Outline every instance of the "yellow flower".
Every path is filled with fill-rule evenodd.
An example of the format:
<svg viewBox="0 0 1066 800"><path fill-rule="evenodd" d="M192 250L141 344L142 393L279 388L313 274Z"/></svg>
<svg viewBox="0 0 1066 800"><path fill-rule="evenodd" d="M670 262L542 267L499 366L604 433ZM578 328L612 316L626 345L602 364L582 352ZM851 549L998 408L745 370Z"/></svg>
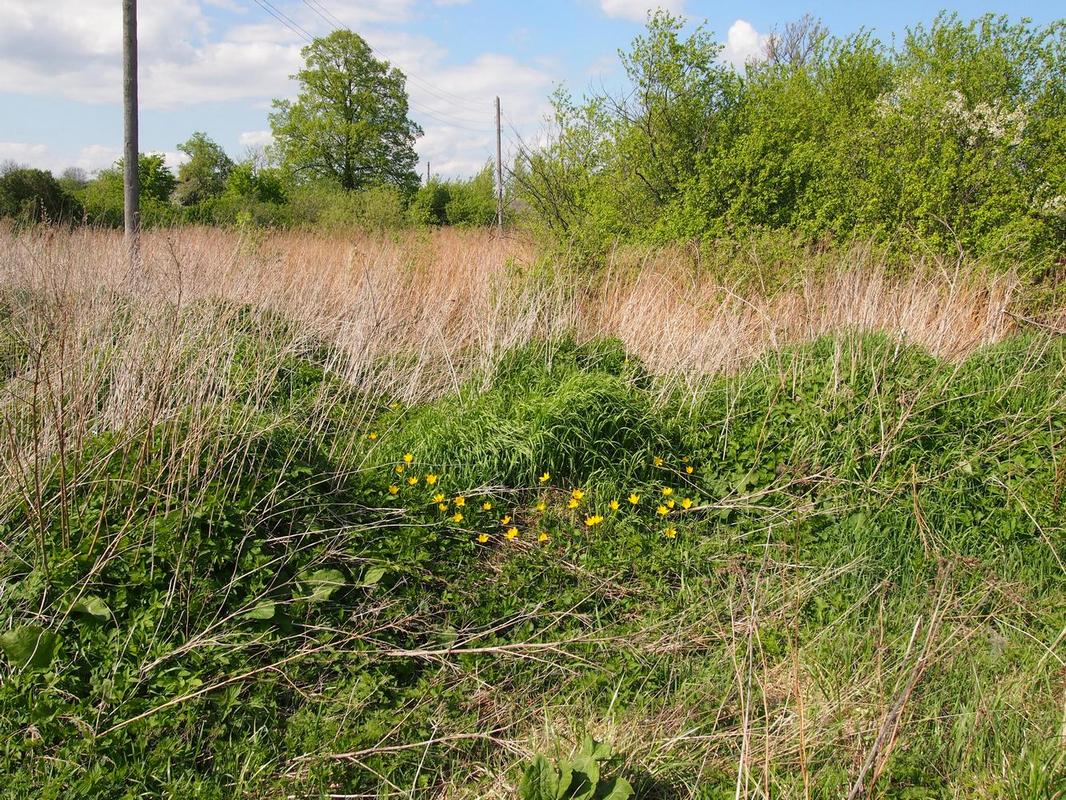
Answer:
<svg viewBox="0 0 1066 800"><path fill-rule="evenodd" d="M437 492L433 497L433 502L438 503L442 503L445 498L444 494Z"/></svg>
<svg viewBox="0 0 1066 800"><path fill-rule="evenodd" d="M572 498L579 501L583 499L585 494L583 490L578 488L572 491Z"/></svg>
<svg viewBox="0 0 1066 800"><path fill-rule="evenodd" d="M506 515L501 518L500 522L502 525L506 525L511 522L511 517L508 515Z"/></svg>
<svg viewBox="0 0 1066 800"><path fill-rule="evenodd" d="M603 521L603 517L599 515L592 515L585 518L585 526L591 527L599 524Z"/></svg>
<svg viewBox="0 0 1066 800"><path fill-rule="evenodd" d="M438 505L438 509L442 512L447 511L449 507L447 503L441 502Z"/></svg>
<svg viewBox="0 0 1066 800"><path fill-rule="evenodd" d="M396 495L399 491L399 486L393 484L388 487L388 490L391 495Z"/></svg>
<svg viewBox="0 0 1066 800"><path fill-rule="evenodd" d="M668 527L664 532L665 537L671 539L676 538L677 533L676 529L672 527Z"/></svg>
<svg viewBox="0 0 1066 800"><path fill-rule="evenodd" d="M694 467L690 465L688 465L684 468L686 473L691 475L694 471Z"/></svg>
<svg viewBox="0 0 1066 800"><path fill-rule="evenodd" d="M683 456L681 460L682 460L682 462L687 464L690 460L690 456Z"/></svg>
<svg viewBox="0 0 1066 800"><path fill-rule="evenodd" d="M400 408L400 403L397 401L393 401L395 402L390 403L389 408L393 410L396 410Z"/></svg>
<svg viewBox="0 0 1066 800"><path fill-rule="evenodd" d="M639 495L635 493L631 493L628 498L628 501L634 506L638 504L640 499Z"/></svg>
<svg viewBox="0 0 1066 800"><path fill-rule="evenodd" d="M478 542L483 544L488 542L489 538L488 534L483 533L478 535L477 540Z"/></svg>
<svg viewBox="0 0 1066 800"><path fill-rule="evenodd" d="M455 497L453 502L457 507L461 507L465 506L465 497L460 495Z"/></svg>
<svg viewBox="0 0 1066 800"><path fill-rule="evenodd" d="M609 504L610 509L613 511L617 511L620 508L618 500L612 499Z"/></svg>
<svg viewBox="0 0 1066 800"><path fill-rule="evenodd" d="M549 538L548 534L544 532L540 532L537 538L538 542L548 542Z"/></svg>
<svg viewBox="0 0 1066 800"><path fill-rule="evenodd" d="M670 499L671 500L668 500L666 504L667 504L668 508L672 509L674 508L676 504L674 500Z"/></svg>
<svg viewBox="0 0 1066 800"><path fill-rule="evenodd" d="M658 467L663 465L663 460L660 456L656 456L653 458L653 462L654 466Z"/></svg>
<svg viewBox="0 0 1066 800"><path fill-rule="evenodd" d="M482 509L486 511L491 510L493 506L493 505L490 501L486 501L482 503Z"/></svg>
<svg viewBox="0 0 1066 800"><path fill-rule="evenodd" d="M395 467L395 471L398 475L403 473L405 468L404 465L400 464Z"/></svg>
<svg viewBox="0 0 1066 800"><path fill-rule="evenodd" d="M407 483L412 486L416 485L419 481L418 476L412 476L407 479Z"/></svg>
<svg viewBox="0 0 1066 800"><path fill-rule="evenodd" d="M571 498L568 502L568 508L572 509L576 509L580 505L579 501L575 498Z"/></svg>
<svg viewBox="0 0 1066 800"><path fill-rule="evenodd" d="M409 452L403 455L403 460L405 464L411 464L413 460L413 454Z"/></svg>
<svg viewBox="0 0 1066 800"><path fill-rule="evenodd" d="M541 501L536 504L536 510L543 513L546 509L546 503L543 501Z"/></svg>
<svg viewBox="0 0 1066 800"><path fill-rule="evenodd" d="M686 498L682 499L681 504L682 508L686 510L692 507L693 503L692 499L686 497Z"/></svg>
<svg viewBox="0 0 1066 800"><path fill-rule="evenodd" d="M663 496L669 496L673 493L673 489L669 487L663 487L662 492Z"/></svg>
<svg viewBox="0 0 1066 800"><path fill-rule="evenodd" d="M374 441L378 438L378 434L375 432L370 432L368 435L368 439L372 441Z"/></svg>
<svg viewBox="0 0 1066 800"><path fill-rule="evenodd" d="M551 477L549 472L545 471L538 479L540 483L546 483Z"/></svg>
<svg viewBox="0 0 1066 800"><path fill-rule="evenodd" d="M430 473L426 475L426 481L427 485L433 485L437 483L438 477L436 474Z"/></svg>
<svg viewBox="0 0 1066 800"><path fill-rule="evenodd" d="M456 512L452 517L453 522L457 524L462 522L463 518L464 518L462 512Z"/></svg>
<svg viewBox="0 0 1066 800"><path fill-rule="evenodd" d="M512 527L507 530L506 535L507 540L514 540L518 535L518 530L516 527Z"/></svg>
<svg viewBox="0 0 1066 800"><path fill-rule="evenodd" d="M669 512L668 508L664 505L660 504L657 509L657 513L664 516L668 514Z"/></svg>

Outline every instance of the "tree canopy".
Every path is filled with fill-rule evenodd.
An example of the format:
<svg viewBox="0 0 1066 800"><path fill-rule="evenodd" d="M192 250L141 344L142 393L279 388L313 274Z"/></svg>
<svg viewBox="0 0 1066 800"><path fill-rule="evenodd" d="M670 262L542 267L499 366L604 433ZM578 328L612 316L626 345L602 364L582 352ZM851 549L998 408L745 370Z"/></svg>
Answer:
<svg viewBox="0 0 1066 800"><path fill-rule="evenodd" d="M227 178L235 166L222 147L202 132L196 132L185 142L177 146L190 159L179 167L174 199L183 206L195 205L209 198L221 195L226 187Z"/></svg>
<svg viewBox="0 0 1066 800"><path fill-rule="evenodd" d="M418 185L414 142L423 131L409 118L405 75L386 61L375 58L368 44L354 32L342 30L316 40L302 50L306 66L292 77L301 84L296 101L275 100L271 122L275 145L283 166L294 176L305 179L327 179L350 191L377 185L390 185L412 192Z"/></svg>

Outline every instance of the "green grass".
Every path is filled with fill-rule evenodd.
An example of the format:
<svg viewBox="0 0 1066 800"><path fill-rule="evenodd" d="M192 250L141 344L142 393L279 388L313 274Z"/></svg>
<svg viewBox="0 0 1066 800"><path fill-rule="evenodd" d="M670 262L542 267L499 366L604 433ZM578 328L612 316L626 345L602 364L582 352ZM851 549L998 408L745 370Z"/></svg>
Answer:
<svg viewBox="0 0 1066 800"><path fill-rule="evenodd" d="M0 792L11 797L202 797L515 795L522 770L535 753L562 759L589 733L613 746L609 773L623 776L646 798L760 797L843 797L855 781L889 710L903 698L896 734L871 764L880 798L1062 798L1062 673L1066 596L1062 565L1066 492L1066 340L1016 337L954 365L885 337L835 337L770 355L737 375L705 381L696 395L666 392L614 342L544 341L505 356L492 374L478 376L437 402L415 407L355 395L329 371L329 353L278 347L280 322L244 331L224 404L211 414L171 419L137 435L99 432L61 465L51 465L33 502L9 500L0 519L0 603L5 629L44 627L59 635L57 650L41 669L20 668L9 653L0 681ZM656 514L665 486L694 508ZM566 507L574 487L586 493L577 509Z"/></svg>

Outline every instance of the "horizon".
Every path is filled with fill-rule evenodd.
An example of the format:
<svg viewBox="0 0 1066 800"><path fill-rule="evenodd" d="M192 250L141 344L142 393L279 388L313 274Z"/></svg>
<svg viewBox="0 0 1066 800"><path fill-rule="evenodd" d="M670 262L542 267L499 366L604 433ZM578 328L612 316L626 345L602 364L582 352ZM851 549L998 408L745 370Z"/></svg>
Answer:
<svg viewBox="0 0 1066 800"><path fill-rule="evenodd" d="M425 131L416 144L419 174L424 176L428 161L436 178L471 176L494 156L493 98L501 96L505 158L511 158L519 143L540 137L552 90L561 84L578 96L601 87L625 84L617 53L644 29L644 2L627 0L554 0L536 9L474 0L378 0L357 4L338 0L168 0L140 9L141 151L163 154L172 169L184 160L176 145L202 130L236 159L270 143L269 116L271 99L294 97L296 84L288 77L301 66L300 48L343 24L363 36L377 53L406 73L412 117ZM19 0L0 0L0 13L10 22L0 36L0 102L6 110L0 132L0 161L60 172L72 166L93 173L113 165L122 153L121 50L118 4L108 0L62 1L30 8ZM910 2L859 10L839 1L806 6L777 1L747 8L740 16L712 7L712 3L671 0L657 5L685 18L690 29L702 23L724 47L721 60L739 68L759 52L774 28L811 13L835 36L846 36L865 28L887 45L916 25L927 25L942 11L972 20L986 12L975 3L963 2L939 9ZM1041 25L1057 18L1051 3L1033 2L1025 13L1004 13L1011 21L1028 18Z"/></svg>

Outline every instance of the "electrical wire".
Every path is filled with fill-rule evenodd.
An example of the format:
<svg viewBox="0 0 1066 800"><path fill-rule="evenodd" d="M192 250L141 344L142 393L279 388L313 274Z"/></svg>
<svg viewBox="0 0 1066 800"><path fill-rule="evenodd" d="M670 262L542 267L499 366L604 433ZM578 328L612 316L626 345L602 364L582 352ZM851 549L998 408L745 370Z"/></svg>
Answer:
<svg viewBox="0 0 1066 800"><path fill-rule="evenodd" d="M252 0L261 8L281 23L292 32L309 42L313 42L314 38L310 33L289 16L275 6L268 0Z"/></svg>

